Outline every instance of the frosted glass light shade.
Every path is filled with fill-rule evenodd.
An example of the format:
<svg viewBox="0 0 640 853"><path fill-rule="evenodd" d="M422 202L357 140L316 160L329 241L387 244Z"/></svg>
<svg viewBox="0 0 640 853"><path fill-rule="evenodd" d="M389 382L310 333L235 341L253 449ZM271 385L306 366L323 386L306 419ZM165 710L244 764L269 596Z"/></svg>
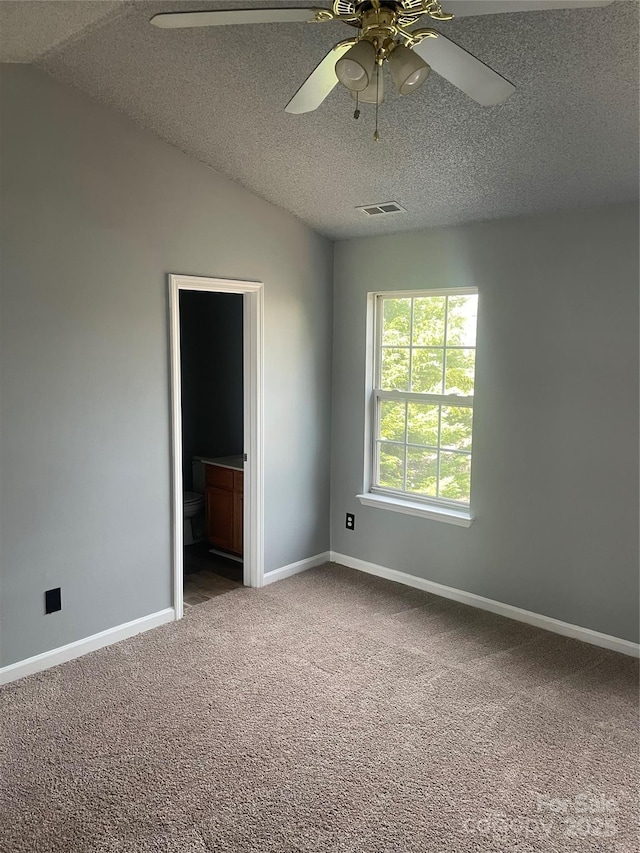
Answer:
<svg viewBox="0 0 640 853"><path fill-rule="evenodd" d="M351 91L352 98L356 99L356 93L360 103L381 104L384 100L384 77L383 70L381 66L376 65L371 77L370 83L364 90L357 92Z"/></svg>
<svg viewBox="0 0 640 853"><path fill-rule="evenodd" d="M431 69L427 63L411 49L403 45L399 45L393 49L388 58L390 72L393 80L398 90L401 95L408 94L417 89L427 78Z"/></svg>
<svg viewBox="0 0 640 853"><path fill-rule="evenodd" d="M339 81L347 88L353 91L362 91L366 89L373 74L375 66L376 50L372 43L366 40L361 40L354 45L336 62L335 71Z"/></svg>

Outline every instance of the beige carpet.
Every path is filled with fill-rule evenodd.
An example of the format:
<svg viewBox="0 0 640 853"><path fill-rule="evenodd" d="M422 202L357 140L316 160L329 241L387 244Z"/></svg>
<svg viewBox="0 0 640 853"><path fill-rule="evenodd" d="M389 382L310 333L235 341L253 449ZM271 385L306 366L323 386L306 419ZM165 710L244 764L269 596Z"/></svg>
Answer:
<svg viewBox="0 0 640 853"><path fill-rule="evenodd" d="M208 851L374 853L457 853L493 851L636 851L637 847L637 661L331 564L257 591L238 589L189 610L186 619L2 688L0 710L3 739L1 759L0 846L1 853L204 853Z"/></svg>

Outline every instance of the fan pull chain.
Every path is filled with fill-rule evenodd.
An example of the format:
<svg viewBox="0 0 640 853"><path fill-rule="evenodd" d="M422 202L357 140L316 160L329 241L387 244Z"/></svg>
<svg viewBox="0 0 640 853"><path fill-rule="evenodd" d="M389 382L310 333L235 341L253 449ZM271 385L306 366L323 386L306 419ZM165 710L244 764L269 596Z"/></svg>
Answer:
<svg viewBox="0 0 640 853"><path fill-rule="evenodd" d="M379 88L381 66L376 66L376 94L375 117L375 129L373 138L375 142L380 142L380 135L378 129L378 122L379 100Z"/></svg>
<svg viewBox="0 0 640 853"><path fill-rule="evenodd" d="M359 91L356 91L356 106L354 112L354 119L359 119L361 112L359 108ZM362 30L360 24L358 27L358 39L362 38Z"/></svg>

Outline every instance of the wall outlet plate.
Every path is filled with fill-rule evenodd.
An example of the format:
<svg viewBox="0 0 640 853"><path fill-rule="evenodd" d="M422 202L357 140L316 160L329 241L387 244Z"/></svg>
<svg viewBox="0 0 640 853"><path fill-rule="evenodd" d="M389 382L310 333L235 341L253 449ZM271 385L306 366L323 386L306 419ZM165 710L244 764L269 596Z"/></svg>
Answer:
<svg viewBox="0 0 640 853"><path fill-rule="evenodd" d="M346 513L346 522L345 527L350 530L355 530L355 513Z"/></svg>
<svg viewBox="0 0 640 853"><path fill-rule="evenodd" d="M45 591L45 612L48 614L61 610L62 606L61 601L61 587L56 588Z"/></svg>

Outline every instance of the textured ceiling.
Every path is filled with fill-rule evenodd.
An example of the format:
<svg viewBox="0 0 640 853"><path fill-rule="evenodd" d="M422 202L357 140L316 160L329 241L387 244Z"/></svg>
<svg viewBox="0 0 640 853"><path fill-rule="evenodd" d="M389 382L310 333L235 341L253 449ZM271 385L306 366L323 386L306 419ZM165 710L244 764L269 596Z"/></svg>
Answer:
<svg viewBox="0 0 640 853"><path fill-rule="evenodd" d="M353 103L346 90L339 86L316 113L295 116L284 113L284 105L330 46L352 32L341 23L226 27L168 31L147 24L154 12L206 8L289 5L292 2L164 2L135 2L44 55L38 62L52 75L89 93L174 145L294 213L326 235L336 238L420 228L555 209L634 199L638 190L638 3L621 0L600 9L504 14L465 18L439 25L440 30L512 81L518 90L503 106L482 108L434 73L419 91L402 99L390 90L380 114L381 143L373 143L373 108L364 107L360 121L352 119ZM389 200L398 201L408 212L369 219L354 206ZM68 6L97 5L75 1Z"/></svg>
<svg viewBox="0 0 640 853"><path fill-rule="evenodd" d="M91 2L68 2L68 0L0 0L0 62L21 63L30 63L57 45L66 42L101 20L122 8L124 0L91 0Z"/></svg>

